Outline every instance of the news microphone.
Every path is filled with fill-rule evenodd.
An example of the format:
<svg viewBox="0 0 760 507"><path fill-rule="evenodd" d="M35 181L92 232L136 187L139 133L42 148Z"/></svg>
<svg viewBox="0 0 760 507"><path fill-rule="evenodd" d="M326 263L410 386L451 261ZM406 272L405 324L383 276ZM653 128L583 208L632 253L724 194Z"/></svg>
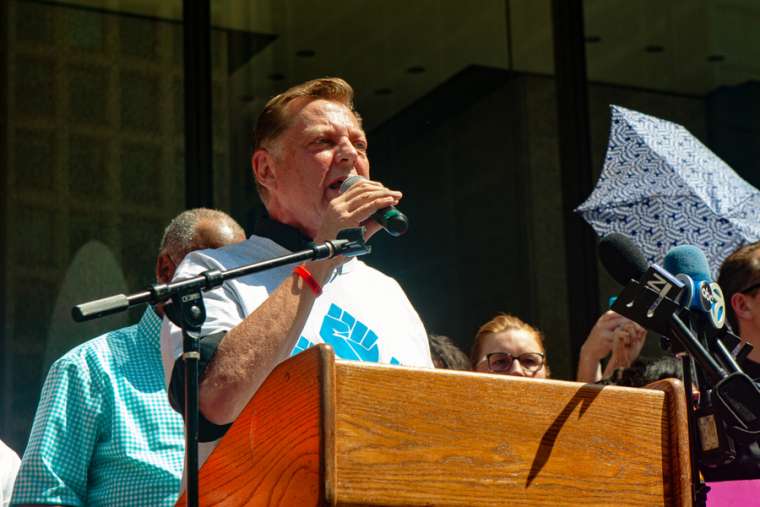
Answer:
<svg viewBox="0 0 760 507"><path fill-rule="evenodd" d="M598 248L599 257L602 264L610 275L619 283L625 286L632 280L639 280L649 267L649 264L643 254L633 240L625 234L614 232L606 235L601 239Z"/></svg>
<svg viewBox="0 0 760 507"><path fill-rule="evenodd" d="M702 261L693 250L676 250L667 261L667 266L681 276L677 276L655 264L648 266L641 252L631 240L622 234L606 235L600 244L599 253L601 262L614 278L625 287L611 309L649 329L676 340L692 358L682 358L688 393L691 387L688 364L693 361L700 366L702 375L698 375L702 397L690 432L699 447L699 470L709 471L709 467L726 465L747 448L746 442L758 442L760 433L760 388L739 367L718 339L717 353L723 365L718 362L681 318L690 316L689 306L694 298L694 289L690 292L684 280L699 280L694 286L711 288L706 260ZM759 470L755 461L755 471L755 478ZM738 449L734 445L736 438L740 445ZM704 374L707 384L701 382ZM728 333L724 328L719 334Z"/></svg>
<svg viewBox="0 0 760 507"><path fill-rule="evenodd" d="M622 234L614 233L604 237L599 246L600 260L614 278L625 287L616 300L611 309L648 329L670 339L674 339L697 360L713 381L717 382L726 376L725 370L718 364L708 351L680 318L681 313L688 315L689 311L677 302L684 291L685 284L671 273L656 264L649 265L637 245L628 237Z"/></svg>
<svg viewBox="0 0 760 507"><path fill-rule="evenodd" d="M664 264L680 280L684 282L685 288L678 301L680 305L691 310L690 322L693 328L712 351L716 353L729 372L742 371L748 352L753 346L747 342L742 342L741 338L734 334L726 323L726 304L721 287L711 279L709 264L703 252L698 247L691 245L682 245L671 249L665 257ZM734 349L733 353L728 349Z"/></svg>
<svg viewBox="0 0 760 507"><path fill-rule="evenodd" d="M375 221L390 235L396 237L400 236L407 232L408 228L408 218L394 206L389 206L376 211L371 217ZM340 186L340 193L342 194L354 185L365 179L363 176L355 175L346 179Z"/></svg>
<svg viewBox="0 0 760 507"><path fill-rule="evenodd" d="M709 264L702 250L693 245L682 245L672 248L666 255L663 262L664 268L682 281L686 287L680 298L679 302L685 307L703 314L708 317L708 321L716 329L720 329L724 326L726 317L725 304L722 288L711 279Z"/></svg>

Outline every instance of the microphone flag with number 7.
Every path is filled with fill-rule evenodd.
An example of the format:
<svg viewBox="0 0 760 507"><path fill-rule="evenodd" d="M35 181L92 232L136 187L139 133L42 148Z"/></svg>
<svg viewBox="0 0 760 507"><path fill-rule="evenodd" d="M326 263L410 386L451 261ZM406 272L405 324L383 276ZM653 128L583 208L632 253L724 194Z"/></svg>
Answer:
<svg viewBox="0 0 760 507"><path fill-rule="evenodd" d="M702 250L693 245L679 245L668 252L663 261L663 268L685 283L686 290L681 299L682 303L691 310L696 310L707 316L713 327L718 330L723 327L726 319L723 291L717 283L712 280L707 259Z"/></svg>
<svg viewBox="0 0 760 507"><path fill-rule="evenodd" d="M760 191L745 181L682 126L618 106L611 106L611 126L604 166L592 194L576 209L601 237L612 232L623 233L633 238L650 263L661 261L671 247L684 244L697 245L705 254L714 275L723 259L742 244L760 240Z"/></svg>

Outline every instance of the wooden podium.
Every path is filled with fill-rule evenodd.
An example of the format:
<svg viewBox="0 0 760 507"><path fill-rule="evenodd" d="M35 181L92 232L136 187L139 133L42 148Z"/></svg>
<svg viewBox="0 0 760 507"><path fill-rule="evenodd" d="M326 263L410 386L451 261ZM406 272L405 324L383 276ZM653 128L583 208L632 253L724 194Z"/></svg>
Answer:
<svg viewBox="0 0 760 507"><path fill-rule="evenodd" d="M662 381L645 390L440 370L425 370L335 360L331 347L320 345L289 359L275 369L200 470L200 505L205 506L364 506L645 505L690 505L690 469L685 397L678 381Z"/></svg>

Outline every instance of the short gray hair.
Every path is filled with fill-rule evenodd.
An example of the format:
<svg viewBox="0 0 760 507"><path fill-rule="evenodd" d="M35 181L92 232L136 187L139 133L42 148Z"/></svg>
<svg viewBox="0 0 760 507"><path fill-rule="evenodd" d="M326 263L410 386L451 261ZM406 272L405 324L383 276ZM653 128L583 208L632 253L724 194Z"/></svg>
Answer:
<svg viewBox="0 0 760 507"><path fill-rule="evenodd" d="M227 225L232 229L234 233L244 237L244 232L238 223L228 215L222 211L205 208L196 208L184 211L175 217L168 225L165 229L159 247L159 255L165 252L176 254L183 257L194 248L193 242L195 238L196 228L199 222L203 220L217 221Z"/></svg>

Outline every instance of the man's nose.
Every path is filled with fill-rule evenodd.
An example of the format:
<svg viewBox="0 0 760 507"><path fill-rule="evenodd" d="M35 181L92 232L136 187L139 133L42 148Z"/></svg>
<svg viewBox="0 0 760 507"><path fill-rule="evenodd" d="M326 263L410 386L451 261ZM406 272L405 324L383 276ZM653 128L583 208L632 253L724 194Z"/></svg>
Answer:
<svg viewBox="0 0 760 507"><path fill-rule="evenodd" d="M358 152L349 139L345 138L338 144L338 151L336 157L338 162L348 162L353 163L358 156Z"/></svg>

